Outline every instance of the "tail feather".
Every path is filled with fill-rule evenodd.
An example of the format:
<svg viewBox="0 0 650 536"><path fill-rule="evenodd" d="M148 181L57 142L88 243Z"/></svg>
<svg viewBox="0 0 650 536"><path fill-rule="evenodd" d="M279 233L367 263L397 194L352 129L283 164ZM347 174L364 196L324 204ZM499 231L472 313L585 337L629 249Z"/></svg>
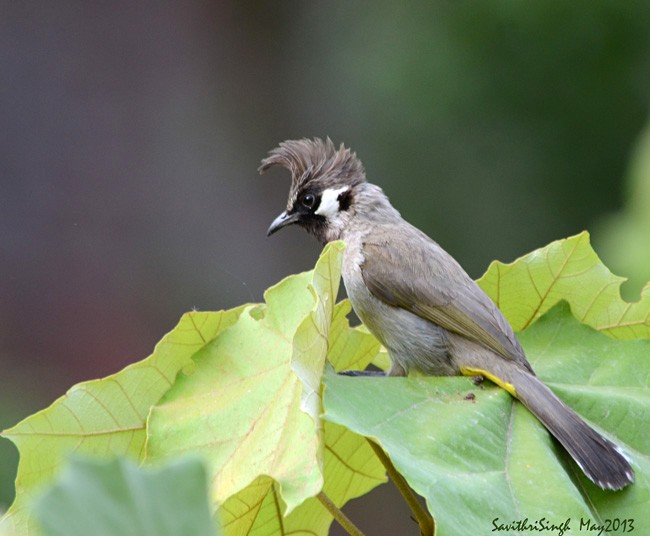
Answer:
<svg viewBox="0 0 650 536"><path fill-rule="evenodd" d="M618 446L595 431L576 413L563 402L545 385L534 375L522 370L514 377L512 382L517 393L517 397L542 423L567 451L590 480L603 489L620 490L634 481L634 471Z"/></svg>

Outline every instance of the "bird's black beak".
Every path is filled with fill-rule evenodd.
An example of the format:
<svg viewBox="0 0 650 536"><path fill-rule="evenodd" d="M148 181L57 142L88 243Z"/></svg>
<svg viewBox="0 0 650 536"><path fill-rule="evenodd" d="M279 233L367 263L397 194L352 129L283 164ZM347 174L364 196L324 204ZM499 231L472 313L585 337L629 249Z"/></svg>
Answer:
<svg viewBox="0 0 650 536"><path fill-rule="evenodd" d="M267 237L271 235L282 228L288 225L293 224L298 222L300 217L298 213L288 214L285 210L274 220L268 229L267 233Z"/></svg>

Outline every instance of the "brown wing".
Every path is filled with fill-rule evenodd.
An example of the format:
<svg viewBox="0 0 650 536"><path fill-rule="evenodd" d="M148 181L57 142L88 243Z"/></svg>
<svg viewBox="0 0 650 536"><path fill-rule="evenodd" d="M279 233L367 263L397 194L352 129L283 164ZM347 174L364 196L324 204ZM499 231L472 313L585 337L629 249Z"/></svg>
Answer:
<svg viewBox="0 0 650 536"><path fill-rule="evenodd" d="M496 306L453 258L436 243L415 228L409 226L407 233L402 227L399 234L406 237L398 251L395 243L389 239L382 240L381 232L373 232L373 240L364 244L364 261L360 269L365 283L373 295L387 304L405 309L446 329L478 343L492 350L506 359L518 361L532 372L521 347L511 327Z"/></svg>

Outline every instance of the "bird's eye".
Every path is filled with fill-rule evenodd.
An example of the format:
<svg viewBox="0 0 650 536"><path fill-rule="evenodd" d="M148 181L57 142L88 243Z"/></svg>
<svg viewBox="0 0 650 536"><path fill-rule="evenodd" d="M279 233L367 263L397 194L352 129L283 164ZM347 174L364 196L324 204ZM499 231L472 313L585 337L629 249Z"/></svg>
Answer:
<svg viewBox="0 0 650 536"><path fill-rule="evenodd" d="M304 206L311 209L314 205L315 201L316 200L314 195L310 193L308 193L303 196L301 201Z"/></svg>

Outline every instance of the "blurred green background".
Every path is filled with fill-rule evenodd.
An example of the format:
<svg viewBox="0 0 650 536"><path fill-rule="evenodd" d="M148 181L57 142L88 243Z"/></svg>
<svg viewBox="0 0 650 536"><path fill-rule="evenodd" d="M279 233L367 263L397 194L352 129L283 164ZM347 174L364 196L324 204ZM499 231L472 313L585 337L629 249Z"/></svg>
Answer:
<svg viewBox="0 0 650 536"><path fill-rule="evenodd" d="M50 403L76 382L109 374L149 354L156 343L187 309L215 310L262 299L263 290L286 275L311 268L317 257L319 244L296 228L265 239L268 223L284 208L289 180L279 169L260 179L255 168L268 150L286 138L326 136L351 146L364 161L370 180L381 185L404 216L440 242L477 278L493 258L507 261L558 238L589 229L598 252L615 272L633 278L624 291L633 298L650 275L650 134L644 134L650 96L650 3L643 1L561 1L317 2L202 1L84 3L65 2L2 2L0 13L0 368L0 428L5 428ZM348 510L370 535L415 532L407 511L386 485L365 501L355 501ZM0 439L0 510L11 502L17 455L10 442Z"/></svg>

